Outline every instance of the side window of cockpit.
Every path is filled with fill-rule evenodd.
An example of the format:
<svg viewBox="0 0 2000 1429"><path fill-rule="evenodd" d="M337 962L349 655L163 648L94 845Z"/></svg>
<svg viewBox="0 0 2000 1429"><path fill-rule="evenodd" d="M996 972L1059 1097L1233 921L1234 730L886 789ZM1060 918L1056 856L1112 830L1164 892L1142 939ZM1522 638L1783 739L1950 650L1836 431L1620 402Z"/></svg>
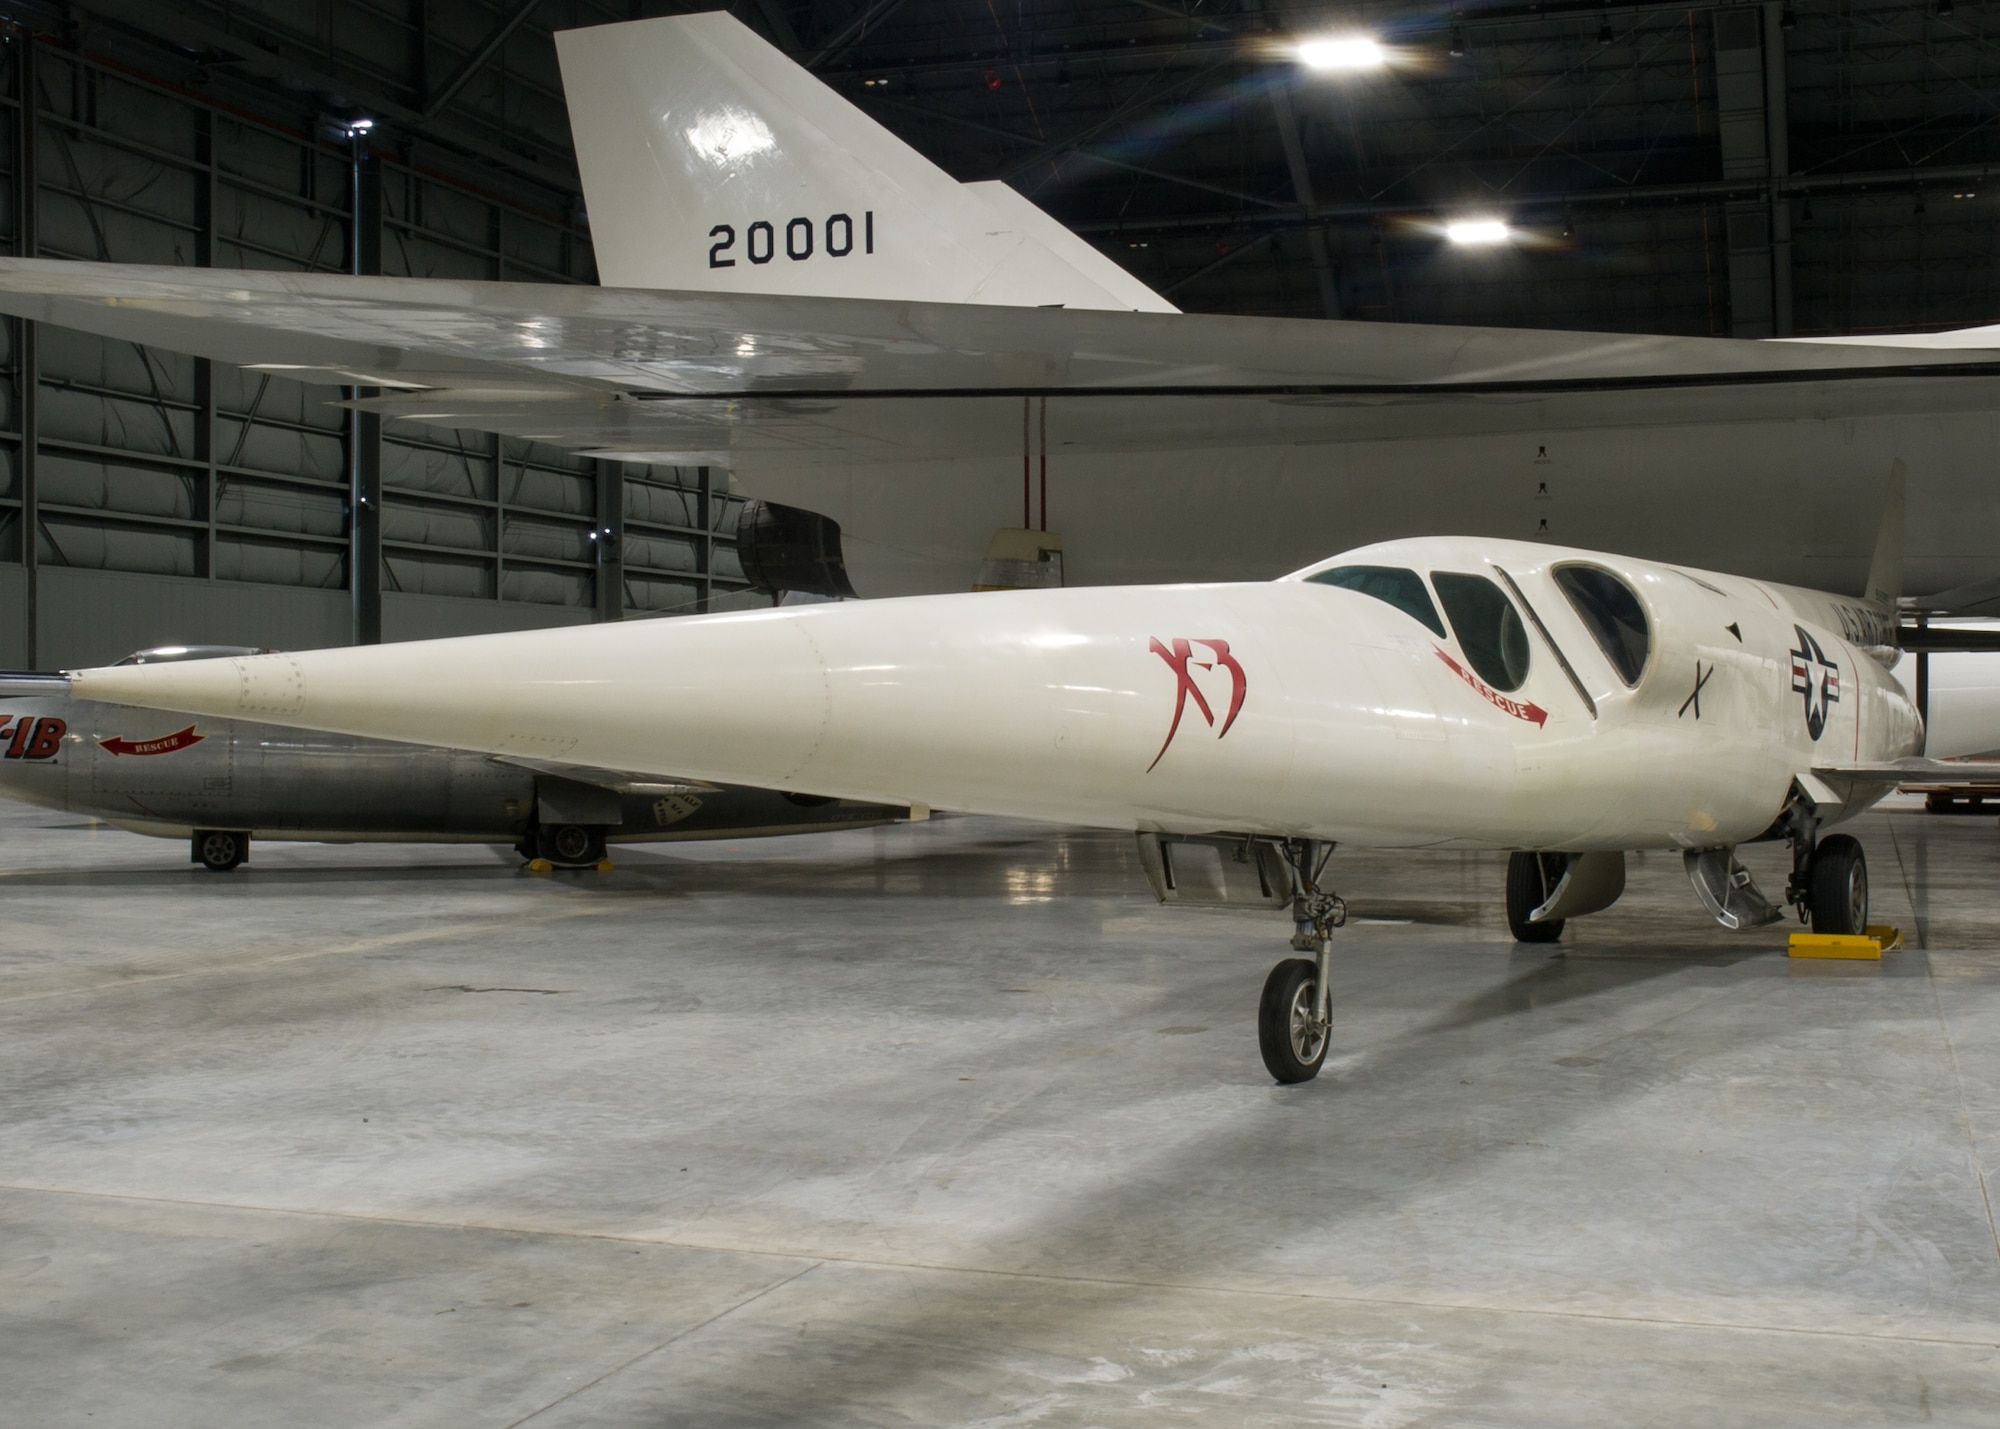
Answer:
<svg viewBox="0 0 2000 1429"><path fill-rule="evenodd" d="M1637 685L1649 656L1650 636L1646 615L1635 593L1622 580L1600 568L1579 565L1559 567L1553 573L1557 583L1618 674L1629 687Z"/></svg>
<svg viewBox="0 0 2000 1429"><path fill-rule="evenodd" d="M1505 693L1517 690L1525 680L1529 669L1529 645L1524 624L1511 603L1495 583L1479 575L1435 572L1430 577L1465 655L1476 673L1491 686Z"/></svg>
<svg viewBox="0 0 2000 1429"><path fill-rule="evenodd" d="M1307 577L1308 581L1354 590L1375 597L1414 617L1440 636L1445 635L1445 629L1421 578L1414 570L1375 566L1345 566L1319 572Z"/></svg>

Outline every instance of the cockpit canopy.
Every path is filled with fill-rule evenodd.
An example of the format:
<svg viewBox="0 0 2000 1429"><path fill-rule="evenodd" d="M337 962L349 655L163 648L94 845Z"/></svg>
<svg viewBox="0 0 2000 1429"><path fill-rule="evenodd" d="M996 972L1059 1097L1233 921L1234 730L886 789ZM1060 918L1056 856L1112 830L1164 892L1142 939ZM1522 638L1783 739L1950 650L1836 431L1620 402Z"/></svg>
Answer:
<svg viewBox="0 0 2000 1429"><path fill-rule="evenodd" d="M1519 689L1527 677L1531 656L1525 626L1510 600L1493 581L1482 575L1433 571L1430 581L1470 666L1479 677L1498 691L1509 692ZM1313 573L1305 580L1357 591L1381 600L1419 621L1436 635L1445 636L1446 626L1421 575L1415 569L1373 565L1345 565Z"/></svg>
<svg viewBox="0 0 2000 1429"><path fill-rule="evenodd" d="M1613 573L1596 566L1576 564L1555 567L1552 576L1625 685L1637 686L1650 654L1650 631L1645 611L1634 591Z"/></svg>
<svg viewBox="0 0 2000 1429"><path fill-rule="evenodd" d="M194 644L190 645L167 645L138 650L116 662L118 666L139 665L267 654L277 652L267 647L254 647L214 644Z"/></svg>
<svg viewBox="0 0 2000 1429"><path fill-rule="evenodd" d="M1445 629L1421 577L1412 569L1370 565L1350 565L1317 572L1305 578L1310 582L1354 590L1381 600L1414 617L1441 637L1445 635Z"/></svg>
<svg viewBox="0 0 2000 1429"><path fill-rule="evenodd" d="M1463 651L1475 672L1497 691L1510 692L1519 689L1528 677L1530 650L1525 627L1513 604L1494 581L1477 574L1433 572L1431 579Z"/></svg>

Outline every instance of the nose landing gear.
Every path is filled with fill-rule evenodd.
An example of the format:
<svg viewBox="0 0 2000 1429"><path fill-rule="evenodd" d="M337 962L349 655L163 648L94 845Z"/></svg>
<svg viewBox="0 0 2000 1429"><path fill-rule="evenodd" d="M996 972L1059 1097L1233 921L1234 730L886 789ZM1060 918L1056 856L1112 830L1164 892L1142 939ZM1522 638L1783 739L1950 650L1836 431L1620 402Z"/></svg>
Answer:
<svg viewBox="0 0 2000 1429"><path fill-rule="evenodd" d="M1337 895L1319 890L1318 880L1334 848L1330 841L1288 840L1281 846L1294 874L1292 948L1316 954L1313 958L1289 958L1278 962L1267 978L1259 1005L1259 1048L1268 1071L1280 1084L1297 1084L1316 1078L1329 1048L1331 1015L1331 932L1346 922L1346 906Z"/></svg>

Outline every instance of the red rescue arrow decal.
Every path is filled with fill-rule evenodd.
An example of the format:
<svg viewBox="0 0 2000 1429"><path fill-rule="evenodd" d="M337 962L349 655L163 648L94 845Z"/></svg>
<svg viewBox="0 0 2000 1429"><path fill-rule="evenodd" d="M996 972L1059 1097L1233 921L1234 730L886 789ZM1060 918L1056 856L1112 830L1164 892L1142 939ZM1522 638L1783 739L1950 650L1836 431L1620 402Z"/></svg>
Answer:
<svg viewBox="0 0 2000 1429"><path fill-rule="evenodd" d="M1517 718L1534 723L1539 728L1544 726L1549 713L1536 703L1513 700L1497 692L1441 649L1433 646L1439 658L1474 689L1499 709Z"/></svg>
<svg viewBox="0 0 2000 1429"><path fill-rule="evenodd" d="M133 741L120 736L99 740L100 746L115 756L130 755L146 756L169 753L188 747L207 738L196 732L196 726L191 725L183 730L150 740Z"/></svg>

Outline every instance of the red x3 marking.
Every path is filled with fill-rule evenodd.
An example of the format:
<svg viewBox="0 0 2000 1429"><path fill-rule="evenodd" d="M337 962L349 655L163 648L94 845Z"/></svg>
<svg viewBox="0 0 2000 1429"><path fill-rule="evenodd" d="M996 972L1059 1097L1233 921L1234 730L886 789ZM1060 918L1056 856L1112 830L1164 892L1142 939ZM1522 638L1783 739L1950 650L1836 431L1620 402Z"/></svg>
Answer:
<svg viewBox="0 0 2000 1429"><path fill-rule="evenodd" d="M1230 703L1217 734L1218 740L1226 735L1240 713L1247 689L1247 677L1241 665L1232 655L1227 640L1174 638L1170 647L1157 638L1151 638L1149 648L1174 672L1176 683L1174 712L1167 736L1147 771L1157 766L1177 734L1188 700L1192 699L1207 724L1213 727L1216 721L1214 712L1190 672L1190 664L1202 670L1225 669L1232 680ZM1213 657L1209 660L1194 660L1194 646L1205 646Z"/></svg>

